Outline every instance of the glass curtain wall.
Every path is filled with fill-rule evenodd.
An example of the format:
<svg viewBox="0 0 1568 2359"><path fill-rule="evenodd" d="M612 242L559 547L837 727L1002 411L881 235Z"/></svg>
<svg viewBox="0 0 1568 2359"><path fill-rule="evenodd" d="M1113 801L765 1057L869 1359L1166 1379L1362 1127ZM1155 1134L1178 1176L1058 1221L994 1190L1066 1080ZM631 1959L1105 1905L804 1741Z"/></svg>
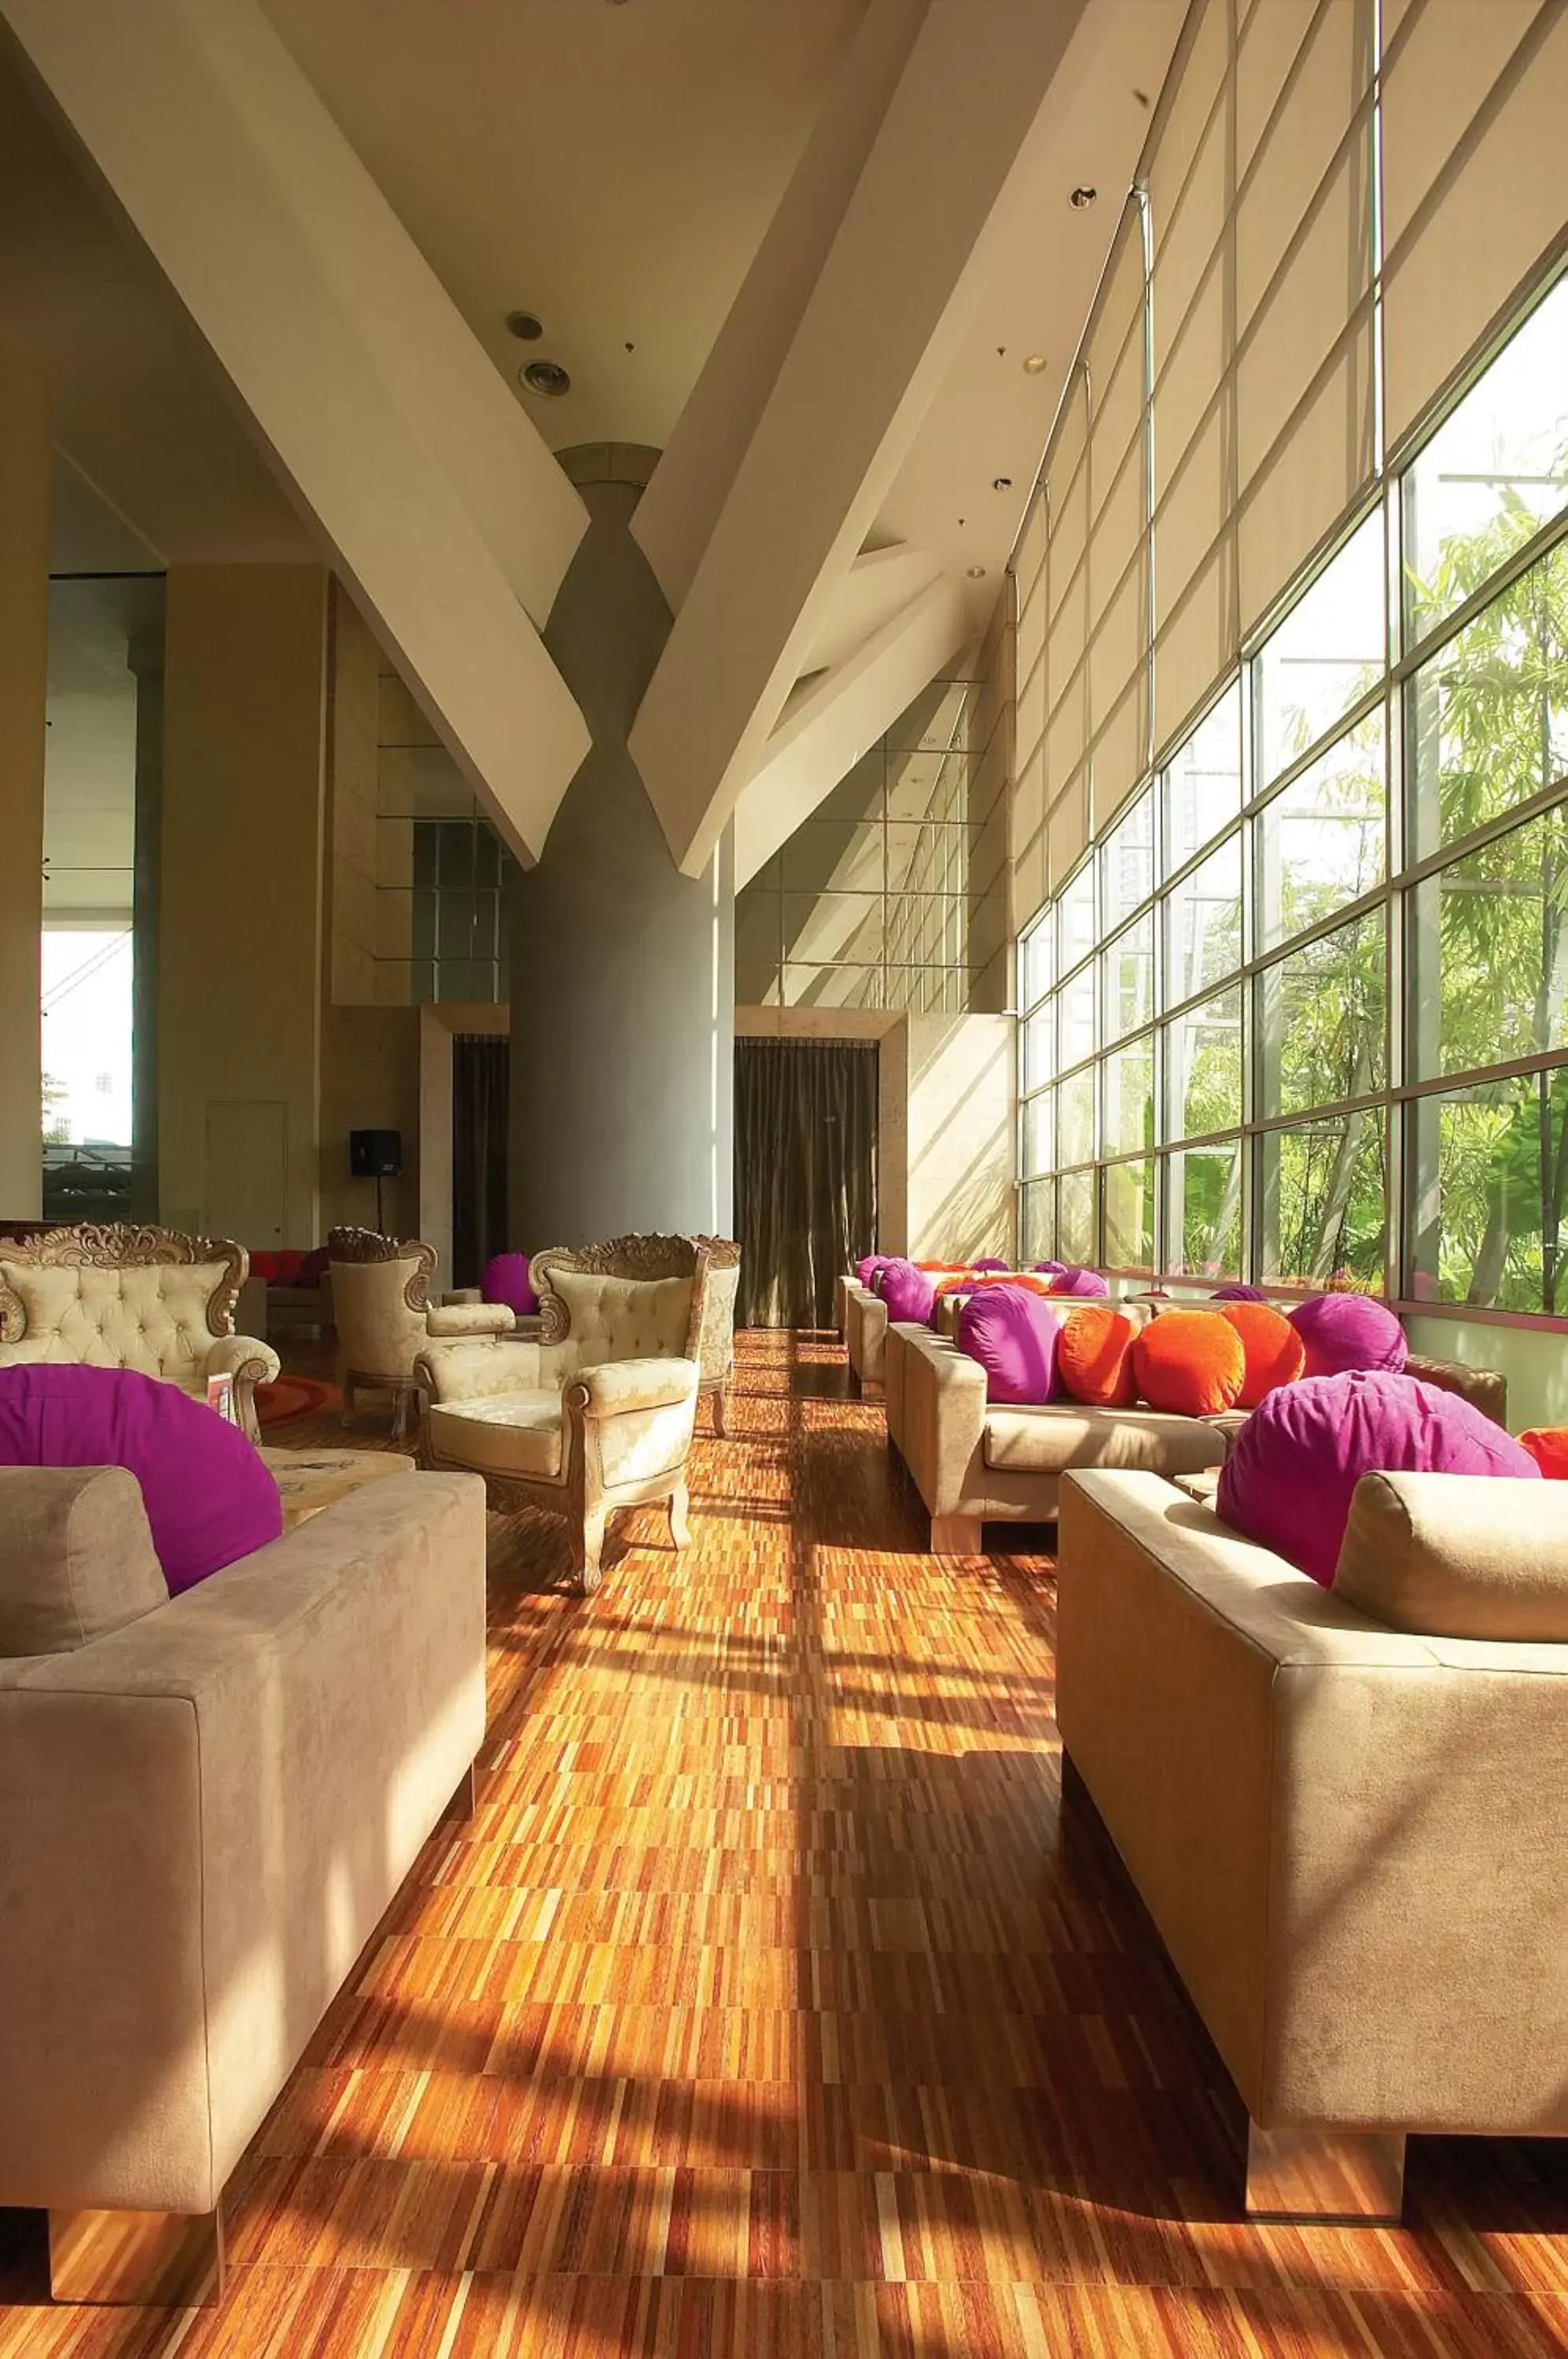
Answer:
<svg viewBox="0 0 1568 2359"><path fill-rule="evenodd" d="M43 1204L47 1218L70 1221L149 1216L157 1195L154 1068L158 840L161 774L164 582L161 575L82 574L58 577L50 582L40 981L44 1077Z"/></svg>
<svg viewBox="0 0 1568 2359"><path fill-rule="evenodd" d="M1411 88L1457 87L1434 42L1455 0L1397 8L1270 9L1214 0L1198 16L1134 217L1144 258L1149 625L1138 663L1162 745L1130 788L1096 760L1093 698L1083 760L1060 777L1051 761L1051 696L1037 751L1020 748L1020 786L1036 760L1035 810L1050 898L1020 942L1020 1160L1025 1250L1172 1278L1246 1277L1287 1290L1343 1282L1418 1304L1568 1316L1568 284L1556 275L1563 209L1541 240L1552 255L1519 291L1513 224L1458 305L1495 322L1466 362L1448 320L1396 287L1430 268L1433 221L1446 222L1455 256L1495 166L1487 88L1499 106L1546 58L1514 10L1475 33L1446 162L1426 158L1432 209L1396 231L1411 160L1389 125L1413 125ZM1334 253L1367 260L1340 277L1341 320L1301 328L1312 387L1249 476L1245 321L1275 299L1249 191L1317 168L1303 223L1333 211L1345 173L1363 191L1337 218ZM1061 669L1055 484L1094 462L1064 415L1019 551L1019 670ZM1206 483L1214 529L1198 528L1192 442L1171 390L1187 340L1204 340L1204 268L1243 332L1210 387L1230 480ZM1334 18L1340 140L1327 158L1268 159ZM1247 87L1248 46L1262 18L1270 46L1297 41L1271 106ZM1338 520L1321 531L1322 451L1333 443ZM1317 446L1311 414L1336 383L1334 433ZM1062 557L1076 577L1086 559L1070 517ZM1250 533L1259 502L1275 518L1268 537ZM1384 455L1397 389L1401 437ZM1066 693L1083 688L1070 638ZM1234 309L1249 271L1257 303Z"/></svg>

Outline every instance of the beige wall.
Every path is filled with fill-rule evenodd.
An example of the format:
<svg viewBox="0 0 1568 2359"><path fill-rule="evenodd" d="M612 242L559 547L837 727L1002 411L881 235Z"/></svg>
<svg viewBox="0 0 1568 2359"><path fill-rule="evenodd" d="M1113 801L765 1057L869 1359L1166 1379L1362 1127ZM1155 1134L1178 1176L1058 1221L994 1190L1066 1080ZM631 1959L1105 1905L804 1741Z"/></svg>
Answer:
<svg viewBox="0 0 1568 2359"><path fill-rule="evenodd" d="M396 1129L402 1137L403 1175L398 1180L383 1183L383 1209L388 1229L405 1236L419 1234L419 1010L415 1008L346 1007L328 1005L322 1010L319 1233L321 1239L334 1223L375 1225L377 1197L374 1181L350 1176L348 1134L354 1128Z"/></svg>
<svg viewBox="0 0 1568 2359"><path fill-rule="evenodd" d="M43 370L28 353L0 339L0 1218L32 1219L41 1212L41 1081L39 973L41 924L49 562L49 401Z"/></svg>
<svg viewBox="0 0 1568 2359"><path fill-rule="evenodd" d="M214 1104L282 1105L287 1129L282 1242L307 1246L319 1235L321 1053L320 995L323 951L324 740L328 574L315 566L174 567L168 575L159 982L159 1179L162 1218L180 1228L206 1229L212 1218L208 1131Z"/></svg>
<svg viewBox="0 0 1568 2359"><path fill-rule="evenodd" d="M1015 1133L1016 1025L1007 1015L924 1016L862 1009L744 1007L735 1009L735 1038L872 1040L878 1044L878 1244L881 1249L921 1258L963 1258L986 1254L1010 1258L1016 1245Z"/></svg>

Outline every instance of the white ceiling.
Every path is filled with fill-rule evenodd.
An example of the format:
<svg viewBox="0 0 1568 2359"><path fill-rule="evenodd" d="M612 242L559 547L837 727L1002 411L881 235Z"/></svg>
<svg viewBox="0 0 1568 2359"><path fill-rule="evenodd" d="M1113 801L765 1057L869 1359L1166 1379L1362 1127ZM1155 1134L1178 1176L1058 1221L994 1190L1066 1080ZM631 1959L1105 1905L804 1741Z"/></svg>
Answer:
<svg viewBox="0 0 1568 2359"><path fill-rule="evenodd" d="M511 386L528 358L559 358L573 374L573 391L556 401L515 392L553 448L606 440L663 445L776 208L866 2L863 0L263 0L267 14ZM0 40L0 321L42 350L55 377L60 442L110 512L98 540L124 551L127 531L171 561L299 559L312 549L180 305L145 255L123 234L43 114ZM962 585L972 632L986 620L1185 9L1185 0L1091 0L1102 38L1068 135L1033 156L995 237L985 292L961 358L940 391L877 520L872 544L904 543ZM73 496L61 510L61 562L93 562L92 507ZM539 312L548 333L528 346L506 332L505 313L520 306ZM1067 195L1081 181L1099 187L1099 204L1075 212ZM1023 372L1029 353L1046 355L1043 373Z"/></svg>
<svg viewBox="0 0 1568 2359"><path fill-rule="evenodd" d="M866 6L858 0L262 0L267 14L474 331L515 387L519 366L536 356L558 360L572 374L572 391L556 398L517 393L552 448L613 440L664 445L802 150L828 82ZM504 328L507 311L529 309L548 331L538 343L521 344Z"/></svg>

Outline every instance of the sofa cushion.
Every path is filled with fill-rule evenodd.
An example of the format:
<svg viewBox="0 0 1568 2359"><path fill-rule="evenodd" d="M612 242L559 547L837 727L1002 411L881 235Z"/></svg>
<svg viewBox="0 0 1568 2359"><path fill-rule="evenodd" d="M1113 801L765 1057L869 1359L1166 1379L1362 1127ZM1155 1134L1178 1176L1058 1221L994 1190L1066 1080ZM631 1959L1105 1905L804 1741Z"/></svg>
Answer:
<svg viewBox="0 0 1568 2359"><path fill-rule="evenodd" d="M485 1266L481 1280L481 1296L485 1303L507 1307L518 1317L533 1316L539 1310L538 1298L531 1282L528 1256L521 1253L510 1252L493 1256Z"/></svg>
<svg viewBox="0 0 1568 2359"><path fill-rule="evenodd" d="M1109 1295L1108 1282L1100 1273L1084 1267L1068 1267L1051 1279L1051 1292L1058 1296L1104 1298Z"/></svg>
<svg viewBox="0 0 1568 2359"><path fill-rule="evenodd" d="M1246 1353L1239 1335L1223 1316L1211 1312L1179 1308L1154 1318L1137 1338L1133 1347L1133 1365L1138 1390L1154 1408L1191 1417L1212 1416L1233 1408L1240 1401L1246 1373Z"/></svg>
<svg viewBox="0 0 1568 2359"><path fill-rule="evenodd" d="M1362 1476L1376 1472L1540 1476L1533 1459L1500 1428L1458 1397L1389 1372L1356 1370L1327 1377L1308 1377L1272 1392L1250 1416L1231 1447L1219 1488L1217 1510L1224 1522L1272 1549L1324 1585L1332 1585L1355 1490Z"/></svg>
<svg viewBox="0 0 1568 2359"><path fill-rule="evenodd" d="M1058 1347L1057 1364L1062 1386L1072 1398L1087 1406L1130 1407L1138 1396L1131 1352L1139 1328L1126 1313L1105 1303L1086 1302L1065 1315Z"/></svg>
<svg viewBox="0 0 1568 2359"><path fill-rule="evenodd" d="M935 1302L935 1288L931 1277L906 1259L892 1261L882 1274L881 1293L890 1322L930 1324Z"/></svg>
<svg viewBox="0 0 1568 2359"><path fill-rule="evenodd" d="M1247 1409L1256 1408L1268 1394L1282 1384L1297 1381L1304 1372L1305 1346L1301 1337L1285 1314L1263 1300L1229 1299L1222 1306L1221 1316L1234 1328L1243 1345L1245 1364L1242 1388L1236 1405Z"/></svg>
<svg viewBox="0 0 1568 2359"><path fill-rule="evenodd" d="M136 1477L119 1466L66 1468L0 1465L0 1658L72 1651L168 1603L168 1593Z"/></svg>
<svg viewBox="0 0 1568 2359"><path fill-rule="evenodd" d="M1568 1499L1512 1483L1460 1474L1436 1476L1377 1473L1364 1475L1356 1487L1337 1564L1334 1588L1358 1609L1394 1628L1425 1636L1524 1644L1568 1642Z"/></svg>
<svg viewBox="0 0 1568 2359"><path fill-rule="evenodd" d="M126 1467L138 1483L153 1544L171 1596L280 1537L284 1524L277 1484L245 1435L177 1386L128 1371L31 1364L0 1370L0 1464Z"/></svg>
<svg viewBox="0 0 1568 2359"><path fill-rule="evenodd" d="M1215 1303L1233 1302L1264 1302L1267 1299L1261 1288L1241 1282L1232 1282L1213 1289L1209 1299Z"/></svg>
<svg viewBox="0 0 1568 2359"><path fill-rule="evenodd" d="M966 1298L959 1313L956 1338L959 1350L985 1368L988 1402L1048 1404L1057 1390L1056 1359L1059 1335L1059 1320L1043 1300L1021 1288L998 1285L980 1288Z"/></svg>
<svg viewBox="0 0 1568 2359"><path fill-rule="evenodd" d="M548 1481L560 1480L562 1469L562 1397L560 1388L535 1388L431 1405L428 1415L430 1443L437 1456L446 1455L476 1471Z"/></svg>
<svg viewBox="0 0 1568 2359"><path fill-rule="evenodd" d="M1535 1461L1543 1477L1554 1480L1568 1480L1568 1428L1525 1430L1519 1437L1519 1441Z"/></svg>
<svg viewBox="0 0 1568 2359"><path fill-rule="evenodd" d="M1384 1304L1369 1297L1351 1293L1322 1294L1298 1306L1289 1315L1305 1348L1305 1375L1309 1377L1329 1376L1355 1370L1402 1372L1408 1356L1408 1343L1399 1321Z"/></svg>
<svg viewBox="0 0 1568 2359"><path fill-rule="evenodd" d="M1055 1476L1073 1466L1147 1471L1170 1476L1219 1463L1225 1450L1224 1436L1208 1423L1144 1408L1105 1409L1062 1402L1048 1407L996 1407L985 1412L984 1454L985 1464L996 1471Z"/></svg>

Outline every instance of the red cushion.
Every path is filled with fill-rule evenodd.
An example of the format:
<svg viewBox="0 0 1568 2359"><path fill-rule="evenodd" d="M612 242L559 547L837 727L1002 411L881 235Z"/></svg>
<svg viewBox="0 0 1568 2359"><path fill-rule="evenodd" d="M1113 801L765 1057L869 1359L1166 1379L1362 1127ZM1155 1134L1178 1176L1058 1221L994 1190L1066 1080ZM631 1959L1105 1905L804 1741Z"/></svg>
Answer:
<svg viewBox="0 0 1568 2359"><path fill-rule="evenodd" d="M304 1255L300 1249L280 1248L273 1257L274 1265L273 1281L281 1286L292 1288L298 1285Z"/></svg>
<svg viewBox="0 0 1568 2359"><path fill-rule="evenodd" d="M1132 1320L1108 1304L1090 1303L1073 1310L1065 1317L1058 1347L1057 1370L1062 1387L1071 1397L1091 1407L1126 1407L1137 1400L1137 1387L1132 1353L1138 1330Z"/></svg>
<svg viewBox="0 0 1568 2359"><path fill-rule="evenodd" d="M269 1252L262 1251L249 1254L249 1273L269 1283L275 1281L277 1275L277 1256Z"/></svg>
<svg viewBox="0 0 1568 2359"><path fill-rule="evenodd" d="M1217 1414L1238 1405L1246 1375L1246 1355L1240 1336L1222 1315L1202 1310L1173 1310L1151 1321L1133 1343L1133 1364L1139 1391L1153 1408L1193 1417Z"/></svg>
<svg viewBox="0 0 1568 2359"><path fill-rule="evenodd" d="M1228 1299L1218 1314L1234 1328L1242 1342L1245 1358L1244 1381L1237 1406L1249 1409L1256 1408L1266 1396L1280 1385L1296 1381L1303 1375L1306 1353L1302 1339L1286 1314L1266 1302L1245 1299Z"/></svg>
<svg viewBox="0 0 1568 2359"><path fill-rule="evenodd" d="M1535 1461L1545 1478L1568 1481L1568 1428L1526 1430L1518 1437L1520 1444Z"/></svg>

